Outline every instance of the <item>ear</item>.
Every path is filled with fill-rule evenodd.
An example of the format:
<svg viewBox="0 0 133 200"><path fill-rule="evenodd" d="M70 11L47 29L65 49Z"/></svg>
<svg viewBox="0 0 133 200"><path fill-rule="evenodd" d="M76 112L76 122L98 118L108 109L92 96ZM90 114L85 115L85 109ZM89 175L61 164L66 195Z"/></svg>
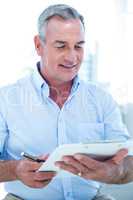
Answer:
<svg viewBox="0 0 133 200"><path fill-rule="evenodd" d="M38 56L42 56L43 51L43 47L42 42L39 36L40 35L36 35L34 38L34 42L35 48L37 52Z"/></svg>

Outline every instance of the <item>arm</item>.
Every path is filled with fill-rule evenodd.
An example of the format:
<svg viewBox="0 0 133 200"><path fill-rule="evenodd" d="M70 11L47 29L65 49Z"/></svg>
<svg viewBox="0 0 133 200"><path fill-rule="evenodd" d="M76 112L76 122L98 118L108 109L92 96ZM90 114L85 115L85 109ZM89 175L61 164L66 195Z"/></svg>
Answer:
<svg viewBox="0 0 133 200"><path fill-rule="evenodd" d="M15 171L16 171L16 168L18 161L6 161L2 160L4 161L0 161L0 182L10 181L15 180L17 179Z"/></svg>
<svg viewBox="0 0 133 200"><path fill-rule="evenodd" d="M55 175L55 173L49 172L37 172L37 171L41 164L36 162L33 162L27 159L21 160L12 160L8 161L6 160L7 158L3 156L5 155L3 151L8 133L6 121L4 119L3 115L0 113L0 155L0 182L4 182L9 181L19 180L29 187L37 188L41 188L48 184ZM47 156L43 158L41 158L45 160L47 157Z"/></svg>
<svg viewBox="0 0 133 200"><path fill-rule="evenodd" d="M111 184L122 184L133 181L133 157L129 156L127 156L127 150L123 149L124 150L120 150L113 158L103 162L98 161L93 159L88 156L82 154L78 154L74 156L64 156L62 161L60 161L56 162L56 165L61 168L77 175L80 171L81 176L86 179L90 179L106 183Z"/></svg>
<svg viewBox="0 0 133 200"><path fill-rule="evenodd" d="M6 118L7 111L6 110L7 106L3 104L5 103L4 98L3 100L1 95L0 97L0 182L2 182L18 180L22 182L26 185L30 187L37 188L41 188L48 184L55 175L55 173L53 172L37 172L37 171L41 164L36 162L33 162L27 159L21 160L13 160L7 161L6 154L7 149L5 144L9 141L7 141L9 133L9 130ZM46 160L47 156L45 156L41 158L45 160ZM1 90L0 93L1 94Z"/></svg>

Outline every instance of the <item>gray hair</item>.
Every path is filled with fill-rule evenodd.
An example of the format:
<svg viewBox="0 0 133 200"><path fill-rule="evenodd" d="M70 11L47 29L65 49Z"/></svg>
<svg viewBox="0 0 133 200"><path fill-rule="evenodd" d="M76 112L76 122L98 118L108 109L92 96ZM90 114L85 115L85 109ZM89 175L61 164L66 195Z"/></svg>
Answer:
<svg viewBox="0 0 133 200"><path fill-rule="evenodd" d="M83 16L79 14L77 10L67 5L63 4L55 4L57 5L52 5L45 9L40 15L38 19L38 32L39 36L42 41L45 41L45 30L49 20L53 17L56 16L58 16L64 19L64 20L71 19L79 19L81 22L84 28L85 28L84 25L84 20Z"/></svg>

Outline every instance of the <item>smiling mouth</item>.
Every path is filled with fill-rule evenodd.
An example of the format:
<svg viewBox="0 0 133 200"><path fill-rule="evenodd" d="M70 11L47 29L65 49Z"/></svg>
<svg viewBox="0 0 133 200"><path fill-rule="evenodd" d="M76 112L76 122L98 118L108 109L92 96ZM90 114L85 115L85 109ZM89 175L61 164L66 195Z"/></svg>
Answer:
<svg viewBox="0 0 133 200"><path fill-rule="evenodd" d="M64 65L60 64L59 66L67 69L71 69L76 67L77 65L78 64L70 65L72 66L68 65Z"/></svg>

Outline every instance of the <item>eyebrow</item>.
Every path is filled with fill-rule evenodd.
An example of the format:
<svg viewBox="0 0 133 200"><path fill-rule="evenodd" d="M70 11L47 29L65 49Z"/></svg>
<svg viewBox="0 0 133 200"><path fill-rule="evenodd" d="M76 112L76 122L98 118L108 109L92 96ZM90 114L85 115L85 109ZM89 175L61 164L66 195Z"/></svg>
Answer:
<svg viewBox="0 0 133 200"><path fill-rule="evenodd" d="M54 43L56 44L57 43L64 44L68 42L64 41L56 40ZM83 44L86 42L83 40L78 42L75 44L80 44L78 45Z"/></svg>

